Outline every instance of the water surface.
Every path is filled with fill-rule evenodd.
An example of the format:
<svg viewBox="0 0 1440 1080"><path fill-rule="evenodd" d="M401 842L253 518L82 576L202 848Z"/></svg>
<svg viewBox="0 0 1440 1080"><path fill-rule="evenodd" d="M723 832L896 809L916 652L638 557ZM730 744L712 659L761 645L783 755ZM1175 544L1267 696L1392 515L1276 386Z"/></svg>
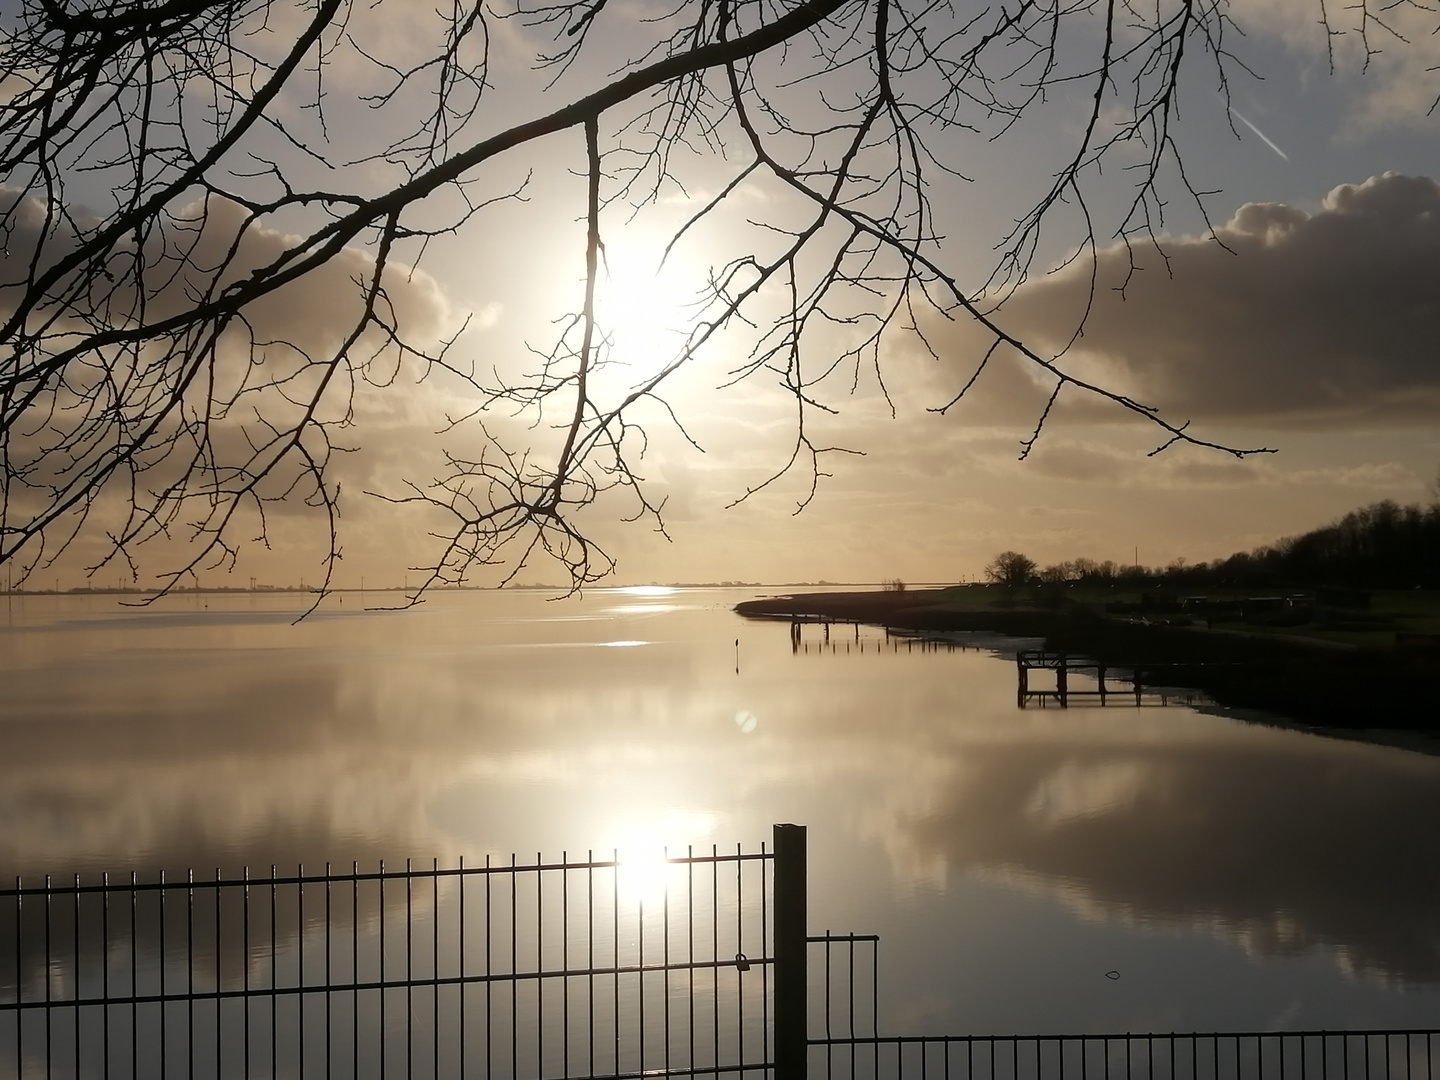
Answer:
<svg viewBox="0 0 1440 1080"><path fill-rule="evenodd" d="M885 1029L936 1033L1296 1028L1434 1025L1440 993L1440 757L1256 725L1187 708L1017 709L1011 643L976 637L972 649L936 652L887 643L881 632L808 628L796 653L786 624L741 621L729 608L752 593L727 590L600 590L558 603L534 593L441 594L412 612L365 611L388 597L355 595L293 627L301 598L282 595L179 597L139 610L105 597L0 597L0 872L4 875L339 863L621 849L758 846L777 820L808 824L812 857L811 928L880 933Z"/></svg>

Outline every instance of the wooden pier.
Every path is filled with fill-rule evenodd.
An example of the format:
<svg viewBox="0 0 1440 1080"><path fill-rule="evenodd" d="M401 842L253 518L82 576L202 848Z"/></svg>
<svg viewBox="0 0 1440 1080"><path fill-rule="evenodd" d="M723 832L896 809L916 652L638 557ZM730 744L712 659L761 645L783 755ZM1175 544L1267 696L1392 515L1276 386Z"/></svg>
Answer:
<svg viewBox="0 0 1440 1080"><path fill-rule="evenodd" d="M1043 704L1052 699L1063 708L1068 707L1071 698L1094 699L1104 706L1108 698L1122 695L1132 697L1138 707L1144 694L1139 668L1117 668L1085 657L1040 650L1027 650L1016 653L1018 681L1017 704L1022 707L1031 702ZM1039 689L1031 687L1030 674L1034 671L1053 671L1055 675L1055 689ZM1073 672L1093 673L1097 684L1095 689L1071 689L1069 676ZM1127 690L1107 686L1107 676L1114 678L1117 672L1125 672L1129 677L1119 676L1130 684Z"/></svg>
<svg viewBox="0 0 1440 1080"><path fill-rule="evenodd" d="M1039 650L1017 652L1017 704L1021 709L1032 703L1043 707L1052 702L1063 708L1069 708L1073 698L1077 705L1133 704L1136 708L1143 705L1204 704L1211 700L1202 691L1146 686L1141 665L1122 665L1107 664L1085 657ZM1031 686L1031 672L1054 671L1054 689ZM1071 673L1091 674L1096 682L1094 688L1075 689L1070 684ZM1162 671L1172 670L1176 665L1162 665Z"/></svg>
<svg viewBox="0 0 1440 1080"><path fill-rule="evenodd" d="M824 640L827 644L831 641L831 625L853 626L855 641L860 641L860 630L862 623L858 620L836 618L828 615L812 615L798 614L789 616L792 652L800 652L802 645L802 627L807 624L819 625L823 626Z"/></svg>
<svg viewBox="0 0 1440 1080"><path fill-rule="evenodd" d="M884 632L884 638L861 638L861 627L873 625L859 620L837 618L826 615L798 615L789 617L792 653L863 653L967 650L968 646L948 635L938 634L899 632L887 627L873 627ZM823 630L823 641L806 640L802 629L807 625L818 626ZM853 637L837 633L832 636L832 627L853 627Z"/></svg>

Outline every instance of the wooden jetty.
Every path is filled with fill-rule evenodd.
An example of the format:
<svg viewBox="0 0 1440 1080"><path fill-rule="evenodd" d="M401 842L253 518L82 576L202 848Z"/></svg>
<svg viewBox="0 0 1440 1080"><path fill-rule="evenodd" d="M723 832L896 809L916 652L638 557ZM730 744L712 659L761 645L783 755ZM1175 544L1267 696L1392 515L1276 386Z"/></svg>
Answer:
<svg viewBox="0 0 1440 1080"><path fill-rule="evenodd" d="M813 652L844 653L938 651L966 650L967 646L947 635L937 634L898 632L888 627L875 627L884 631L884 638L861 639L861 627L873 625L859 620L838 618L826 615L797 615L789 617L792 653ZM806 640L802 629L807 625L818 626L823 630L823 641ZM853 627L853 641L849 635L832 634L832 627Z"/></svg>
<svg viewBox="0 0 1440 1080"><path fill-rule="evenodd" d="M1042 650L1022 650L1016 654L1018 680L1017 703L1022 708L1032 701L1042 704L1052 699L1067 708L1071 698L1096 699L1103 705L1107 703L1107 698L1123 693L1128 697L1132 695L1137 706L1144 695L1139 668L1118 668L1084 657ZM1068 678L1072 672L1093 673L1097 684L1095 689L1071 689ZM1055 685L1053 689L1031 688L1030 673L1034 671L1054 671ZM1124 691L1107 684L1107 676L1114 677L1120 672L1128 674L1129 689Z"/></svg>
<svg viewBox="0 0 1440 1080"><path fill-rule="evenodd" d="M1141 664L1123 666L1103 663L1086 657L1041 650L1025 650L1017 653L1017 705L1022 708L1030 704L1046 705L1053 702L1066 709L1074 698L1076 704L1131 704L1138 708L1143 705L1200 704L1211 700L1202 691L1163 689L1156 685L1145 687ZM1031 685L1031 672L1054 671L1054 688L1036 688ZM1095 688L1076 689L1070 685L1071 673L1093 674ZM1161 665L1162 671L1173 669L1177 665Z"/></svg>

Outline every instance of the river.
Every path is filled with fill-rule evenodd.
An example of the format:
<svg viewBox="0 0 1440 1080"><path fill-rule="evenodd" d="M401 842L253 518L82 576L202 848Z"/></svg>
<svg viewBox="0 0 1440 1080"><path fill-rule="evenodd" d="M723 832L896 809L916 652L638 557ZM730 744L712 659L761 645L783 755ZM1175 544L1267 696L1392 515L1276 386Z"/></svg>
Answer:
<svg viewBox="0 0 1440 1080"><path fill-rule="evenodd" d="M1013 642L975 635L964 648L928 651L869 630L806 628L795 651L787 624L743 621L730 608L755 591L628 589L553 601L541 592L437 594L413 611L368 611L397 595L346 593L296 626L298 595L183 595L140 609L101 595L0 597L0 874L25 875L259 867L520 854L759 847L776 821L810 827L810 929L881 934L882 1029L894 1032L1001 1033L1432 1026L1440 1010L1440 757L1258 724L1186 707L1016 708Z"/></svg>

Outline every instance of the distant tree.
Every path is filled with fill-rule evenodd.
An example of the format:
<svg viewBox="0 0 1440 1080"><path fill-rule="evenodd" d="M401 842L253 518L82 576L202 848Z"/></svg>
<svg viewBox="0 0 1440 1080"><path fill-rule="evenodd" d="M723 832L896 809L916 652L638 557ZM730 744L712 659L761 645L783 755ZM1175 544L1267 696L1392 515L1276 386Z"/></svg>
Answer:
<svg viewBox="0 0 1440 1080"><path fill-rule="evenodd" d="M1001 553L985 568L985 576L989 581L1008 586L1018 586L1027 584L1036 577L1038 568L1036 562L1023 554L1012 550Z"/></svg>
<svg viewBox="0 0 1440 1080"><path fill-rule="evenodd" d="M906 591L907 587L904 581L898 577L891 579L887 579L882 583L883 591L889 592L902 593Z"/></svg>
<svg viewBox="0 0 1440 1080"><path fill-rule="evenodd" d="M1039 580L1048 584L1057 584L1066 582L1070 578L1071 566L1067 561L1040 568L1037 573Z"/></svg>
<svg viewBox="0 0 1440 1080"><path fill-rule="evenodd" d="M1283 589L1335 585L1362 588L1387 588L1440 587L1440 504L1403 506L1387 500L1357 509L1321 528L1206 563L1187 565L1180 559L1154 574L1165 586L1221 587L1243 589Z"/></svg>
<svg viewBox="0 0 1440 1080"><path fill-rule="evenodd" d="M1402 506L1388 500L1357 509L1332 524L1276 544L1270 566L1276 584L1300 585L1333 584L1367 587L1440 586L1440 507Z"/></svg>

